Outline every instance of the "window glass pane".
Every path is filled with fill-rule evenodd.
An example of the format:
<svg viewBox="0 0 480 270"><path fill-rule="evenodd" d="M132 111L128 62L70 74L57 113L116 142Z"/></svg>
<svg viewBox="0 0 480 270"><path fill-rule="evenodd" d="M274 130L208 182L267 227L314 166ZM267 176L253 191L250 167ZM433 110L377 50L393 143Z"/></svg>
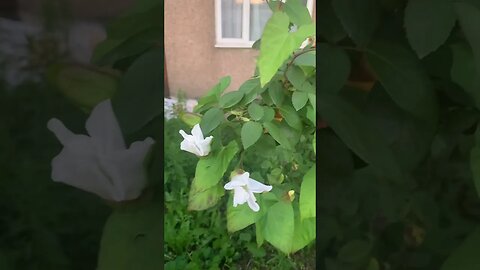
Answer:
<svg viewBox="0 0 480 270"><path fill-rule="evenodd" d="M270 17L272 13L266 1L262 0L251 0L250 11L250 41L254 41L258 40L261 36L261 34L266 23Z"/></svg>
<svg viewBox="0 0 480 270"><path fill-rule="evenodd" d="M243 0L221 0L221 8L222 30L222 38L242 38L242 20Z"/></svg>
<svg viewBox="0 0 480 270"><path fill-rule="evenodd" d="M250 6L250 41L254 41L258 40L261 36L264 27L266 23L272 14L271 10L265 0L250 0L251 5ZM301 2L307 5L308 0L301 0Z"/></svg>

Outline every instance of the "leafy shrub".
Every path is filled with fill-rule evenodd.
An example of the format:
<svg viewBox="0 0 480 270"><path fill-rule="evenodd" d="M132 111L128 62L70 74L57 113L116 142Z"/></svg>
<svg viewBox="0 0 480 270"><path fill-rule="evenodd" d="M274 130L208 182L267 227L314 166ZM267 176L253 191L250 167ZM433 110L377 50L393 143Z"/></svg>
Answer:
<svg viewBox="0 0 480 270"><path fill-rule="evenodd" d="M480 7L476 1L379 1L328 0L319 2L319 25L329 26L319 28L318 57L320 65L317 108L324 127L318 133L318 151L319 178L322 186L318 194L321 216L319 220L319 250L322 261L320 267L330 270L339 269L477 269L480 262L477 256L471 256L479 247L477 228L479 219L477 138L476 131L479 119L477 95L479 39L477 28L480 17Z"/></svg>

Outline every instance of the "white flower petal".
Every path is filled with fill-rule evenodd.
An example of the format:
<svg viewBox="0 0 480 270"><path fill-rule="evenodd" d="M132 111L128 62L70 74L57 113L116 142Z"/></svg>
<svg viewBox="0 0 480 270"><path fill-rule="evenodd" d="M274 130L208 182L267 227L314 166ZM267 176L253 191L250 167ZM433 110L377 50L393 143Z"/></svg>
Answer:
<svg viewBox="0 0 480 270"><path fill-rule="evenodd" d="M231 178L232 181L236 181L240 182L244 185L248 185L249 175L249 173L247 172L242 173L244 174L237 174Z"/></svg>
<svg viewBox="0 0 480 270"><path fill-rule="evenodd" d="M55 157L52 161L52 179L56 182L61 182L69 185L95 194L105 199L110 199L112 196L114 191L112 183L105 174L100 169L97 162L96 153L90 138L84 135L76 135L76 137L70 140L68 144L63 149L60 154Z"/></svg>
<svg viewBox="0 0 480 270"><path fill-rule="evenodd" d="M249 194L241 187L235 187L234 189L233 206L236 207L237 205L241 205L245 203L248 199L249 198Z"/></svg>
<svg viewBox="0 0 480 270"><path fill-rule="evenodd" d="M67 128L65 126L61 121L55 118L53 118L49 120L47 124L47 128L54 133L57 138L62 144L63 145L67 144L69 140L70 140L76 136L76 135Z"/></svg>
<svg viewBox="0 0 480 270"><path fill-rule="evenodd" d="M262 183L250 178L248 179L248 183L247 185L249 190L255 193L259 193L266 192L270 191L272 188L272 186L263 184Z"/></svg>
<svg viewBox="0 0 480 270"><path fill-rule="evenodd" d="M154 141L150 137L142 141L135 142L127 149L118 123L112 109L110 100L106 100L97 105L87 121L86 126L90 136L82 135L76 135L70 131L57 119L52 119L48 122L47 126L56 136L64 146L60 154L52 160L52 179L57 182L61 182L95 194L107 200L121 201L134 199L140 196L147 181L144 163L145 158Z"/></svg>
<svg viewBox="0 0 480 270"><path fill-rule="evenodd" d="M126 149L126 147L120 127L113 110L110 99L108 99L101 102L95 106L86 122L86 129L89 135L97 141L99 145L103 152L107 152L116 150L121 149Z"/></svg>
<svg viewBox="0 0 480 270"><path fill-rule="evenodd" d="M186 139L193 141L193 137L192 135L188 135L185 131L181 130L179 132L185 140Z"/></svg>
<svg viewBox="0 0 480 270"><path fill-rule="evenodd" d="M253 193L259 193L269 191L272 189L272 186L265 185L253 179L248 178L250 174L246 172L239 174L235 174L228 183L223 187L228 190L234 189L234 198L233 203L235 208L239 204L248 203L248 205L253 211L258 212L260 208Z"/></svg>
<svg viewBox="0 0 480 270"><path fill-rule="evenodd" d="M253 210L253 211L258 212L260 208L253 194L254 193L250 193L250 197L249 195L247 201L249 207Z"/></svg>
<svg viewBox="0 0 480 270"><path fill-rule="evenodd" d="M199 124L197 124L193 127L192 131L192 135L195 139L196 140L201 141L205 140L204 139L203 133Z"/></svg>
<svg viewBox="0 0 480 270"><path fill-rule="evenodd" d="M148 138L143 141L138 141L133 143L127 151L119 151L113 155L103 156L100 160L101 168L110 176L113 182L114 190L112 199L115 201L119 201L132 200L140 196L147 181L145 168L144 164L145 158L154 142L152 138Z"/></svg>
<svg viewBox="0 0 480 270"><path fill-rule="evenodd" d="M202 152L202 156L206 156L210 153L211 149L211 142L213 138L214 137L210 136L206 138L203 141L199 142L198 147L201 151Z"/></svg>
<svg viewBox="0 0 480 270"><path fill-rule="evenodd" d="M180 149L194 154L198 156L201 156L201 154L197 146L193 143L192 143L186 139L180 143Z"/></svg>
<svg viewBox="0 0 480 270"><path fill-rule="evenodd" d="M234 180L231 181L224 185L224 189L229 190L231 190L238 187L244 186L244 183L239 181L232 181Z"/></svg>
<svg viewBox="0 0 480 270"><path fill-rule="evenodd" d="M182 150L187 151L196 155L200 157L208 155L211 149L211 142L214 136L209 136L208 138L204 139L202 132L198 123L192 128L192 135L189 135L182 130L178 131L184 139L181 143L180 148Z"/></svg>

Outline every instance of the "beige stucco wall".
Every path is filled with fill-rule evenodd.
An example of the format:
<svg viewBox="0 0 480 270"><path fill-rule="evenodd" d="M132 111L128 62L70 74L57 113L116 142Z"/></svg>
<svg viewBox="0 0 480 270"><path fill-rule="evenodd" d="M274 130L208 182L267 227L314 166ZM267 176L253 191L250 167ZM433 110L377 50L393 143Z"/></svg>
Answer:
<svg viewBox="0 0 480 270"><path fill-rule="evenodd" d="M242 83L253 75L255 67L255 58L259 52L252 49L228 48L215 48L215 27L214 0L165 0L165 22L164 29L165 55L170 95L175 96L178 90L184 91L188 97L198 97L207 92L223 76L230 75L232 79L231 85L227 90L236 90Z"/></svg>

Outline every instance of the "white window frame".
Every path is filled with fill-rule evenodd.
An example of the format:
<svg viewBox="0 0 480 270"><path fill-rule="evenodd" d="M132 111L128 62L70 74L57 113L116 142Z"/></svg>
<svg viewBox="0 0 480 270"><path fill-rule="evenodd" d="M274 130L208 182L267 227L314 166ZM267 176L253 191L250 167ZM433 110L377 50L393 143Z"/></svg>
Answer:
<svg viewBox="0 0 480 270"><path fill-rule="evenodd" d="M215 47L220 48L251 48L255 41L249 41L250 33L250 0L243 0L242 21L242 38L222 38L222 27L221 0L215 0L215 32L216 34ZM312 16L314 0L307 0L307 8Z"/></svg>

